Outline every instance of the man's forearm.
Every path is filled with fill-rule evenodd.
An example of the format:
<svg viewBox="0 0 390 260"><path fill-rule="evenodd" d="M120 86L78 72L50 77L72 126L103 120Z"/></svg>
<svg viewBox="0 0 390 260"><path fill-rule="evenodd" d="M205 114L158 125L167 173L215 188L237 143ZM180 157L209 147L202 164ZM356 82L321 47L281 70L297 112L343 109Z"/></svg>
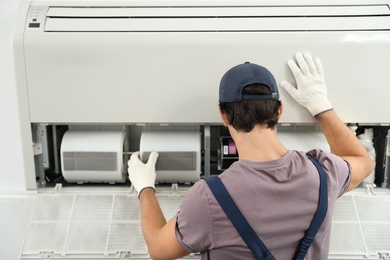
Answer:
<svg viewBox="0 0 390 260"><path fill-rule="evenodd" d="M175 259L188 255L188 252L179 243L175 234L175 225L176 221L174 216L167 222L162 212L155 194L154 190L149 188L142 191L140 195L141 213L141 222L144 237L147 244L150 256L155 260Z"/></svg>
<svg viewBox="0 0 390 260"><path fill-rule="evenodd" d="M149 249L151 250L153 245L154 246L159 243L152 239L156 237L156 233L162 229L166 223L166 220L163 214L157 199L155 195L155 190L148 188L144 190L140 195L141 217L141 221L142 229L144 237Z"/></svg>
<svg viewBox="0 0 390 260"><path fill-rule="evenodd" d="M318 123L327 139L328 142L333 153L341 157L346 156L365 156L367 153L364 147L356 137L354 133L345 125L335 112L334 110L330 110L319 115L316 118L317 123Z"/></svg>
<svg viewBox="0 0 390 260"><path fill-rule="evenodd" d="M357 186L364 178L368 176L373 169L374 165L367 151L355 135L341 120L333 110L331 110L321 114L316 117L317 122L321 128L328 142L333 153L341 157L350 163L352 168L352 178L349 190L350 190Z"/></svg>

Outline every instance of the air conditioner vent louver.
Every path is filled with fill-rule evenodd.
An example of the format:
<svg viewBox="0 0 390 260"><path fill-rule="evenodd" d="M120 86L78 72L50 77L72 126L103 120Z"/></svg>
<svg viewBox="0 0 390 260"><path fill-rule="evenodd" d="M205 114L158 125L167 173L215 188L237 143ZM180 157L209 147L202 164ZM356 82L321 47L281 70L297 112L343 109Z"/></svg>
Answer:
<svg viewBox="0 0 390 260"><path fill-rule="evenodd" d="M50 7L47 13L45 31L50 32L187 32L212 32L219 31L223 32L242 31L305 31L386 30L390 29L390 25L386 16L390 16L390 11L387 5L343 5L339 6L265 6L243 7L153 7L145 8L137 7L133 8L127 7L90 7L86 8L80 7Z"/></svg>

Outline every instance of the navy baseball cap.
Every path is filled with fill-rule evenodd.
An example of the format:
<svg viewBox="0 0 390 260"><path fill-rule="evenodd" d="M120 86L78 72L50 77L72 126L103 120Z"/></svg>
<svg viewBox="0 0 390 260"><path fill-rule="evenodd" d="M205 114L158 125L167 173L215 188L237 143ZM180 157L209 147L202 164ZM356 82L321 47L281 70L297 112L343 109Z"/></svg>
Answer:
<svg viewBox="0 0 390 260"><path fill-rule="evenodd" d="M275 79L270 71L263 67L259 65L250 62L246 62L243 64L237 65L226 72L222 78L220 83L219 96L219 103L226 103L239 102L243 100L279 100L279 93ZM259 84L267 86L270 90L271 94L261 95L243 95L242 92L245 87L254 84Z"/></svg>

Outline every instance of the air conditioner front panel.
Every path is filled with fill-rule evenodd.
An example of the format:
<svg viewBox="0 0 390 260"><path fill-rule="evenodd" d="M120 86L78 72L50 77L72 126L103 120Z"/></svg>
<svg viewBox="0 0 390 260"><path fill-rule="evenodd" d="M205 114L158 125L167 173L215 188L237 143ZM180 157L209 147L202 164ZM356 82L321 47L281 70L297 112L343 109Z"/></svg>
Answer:
<svg viewBox="0 0 390 260"><path fill-rule="evenodd" d="M270 69L274 74L278 82L285 79L293 81L292 76L286 64L287 59L292 58L297 51L310 51L313 55L321 58L325 70L330 100L344 121L369 123L390 122L390 116L387 112L388 69L390 65L389 32L385 31L359 32L225 32L213 33L209 32L89 33L25 33L25 56L31 122L174 122L191 123L198 122L219 123L218 106L218 91L220 78L227 70L235 65L248 61L260 64ZM281 97L286 107L280 122L314 122L308 112L295 103L282 88ZM354 100L354 104L362 104L351 109L349 100Z"/></svg>

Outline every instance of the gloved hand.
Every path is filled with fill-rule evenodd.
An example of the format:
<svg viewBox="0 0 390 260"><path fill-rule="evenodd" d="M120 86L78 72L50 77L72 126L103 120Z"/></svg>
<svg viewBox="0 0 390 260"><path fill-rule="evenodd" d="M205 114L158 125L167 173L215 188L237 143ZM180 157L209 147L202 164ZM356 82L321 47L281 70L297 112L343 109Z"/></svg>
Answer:
<svg viewBox="0 0 390 260"><path fill-rule="evenodd" d="M320 59L313 59L310 53L305 53L303 56L302 53L297 53L295 56L297 63L290 59L287 63L291 70L295 78L298 87L295 87L290 83L286 81L281 81L281 86L301 105L307 108L312 115L316 116L321 113L332 109L332 105L327 98L327 90L324 78L323 70Z"/></svg>
<svg viewBox="0 0 390 260"><path fill-rule="evenodd" d="M143 190L146 188L153 188L155 191L155 185L156 175L155 166L157 159L159 155L157 152L152 152L149 157L148 161L145 165L139 158L139 152L134 152L131 156L128 162L128 170L129 178L132 184L138 193L138 198Z"/></svg>

